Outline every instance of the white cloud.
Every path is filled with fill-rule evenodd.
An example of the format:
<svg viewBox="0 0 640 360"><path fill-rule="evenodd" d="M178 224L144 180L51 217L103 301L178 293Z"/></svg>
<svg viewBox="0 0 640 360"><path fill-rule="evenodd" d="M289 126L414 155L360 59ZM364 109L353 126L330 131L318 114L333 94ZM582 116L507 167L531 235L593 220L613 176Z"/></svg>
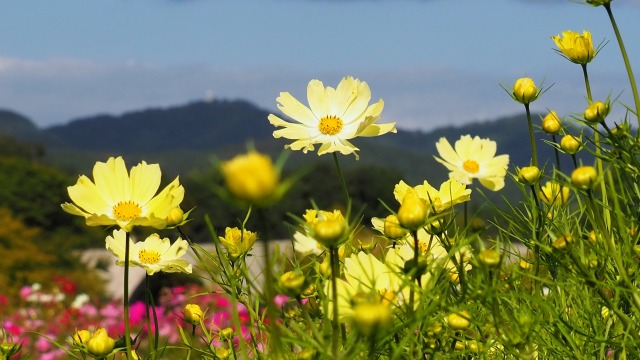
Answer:
<svg viewBox="0 0 640 360"><path fill-rule="evenodd" d="M64 58L41 61L0 57L0 107L11 109L29 117L40 126L46 126L100 113L118 114L150 107L168 107L208 98L246 99L268 110L276 109L275 99L281 91L288 91L306 103L306 85L311 78L322 79L326 85L335 86L343 75L352 75L368 82L372 90L373 100L381 98L386 102L382 121L397 121L399 127L426 130L449 125L457 125L472 121L491 119L524 111L522 106L512 101L499 86L500 82L511 82L521 75L472 72L446 68L426 68L385 69L360 73L352 73L341 70L319 73L285 68L219 69L198 65L163 67L131 61L121 64L108 64L78 59ZM578 66L573 73L562 67L561 72L555 69L546 73L530 74L539 82L544 75L547 85L555 83L552 89L532 105L532 110L543 112L549 107L564 115L583 111L585 105L584 90ZM601 99L628 87L624 74L592 73L593 95ZM630 104L630 94L627 90L621 99ZM616 117L623 113L618 105Z"/></svg>

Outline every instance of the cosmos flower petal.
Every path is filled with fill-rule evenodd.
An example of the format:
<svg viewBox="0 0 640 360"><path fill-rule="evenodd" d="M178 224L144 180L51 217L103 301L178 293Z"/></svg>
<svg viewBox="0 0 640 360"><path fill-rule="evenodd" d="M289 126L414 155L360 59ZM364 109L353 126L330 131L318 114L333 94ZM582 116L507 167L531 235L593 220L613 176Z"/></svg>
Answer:
<svg viewBox="0 0 640 360"><path fill-rule="evenodd" d="M437 143L436 142L436 147L439 154L442 160L436 157L436 160L444 164L447 163L453 164L457 164L462 163L458 155L449 142L445 137L441 137Z"/></svg>
<svg viewBox="0 0 640 360"><path fill-rule="evenodd" d="M111 210L110 204L103 198L93 182L86 176L82 175L79 178L76 184L67 188L68 189L68 193L72 201L80 208L89 213L97 213L102 214Z"/></svg>
<svg viewBox="0 0 640 360"><path fill-rule="evenodd" d="M281 92L279 97L275 100L277 101L279 110L284 114L301 123L307 126L317 126L318 120L310 109L292 96L289 92Z"/></svg>
<svg viewBox="0 0 640 360"><path fill-rule="evenodd" d="M369 87L366 82L360 82L359 80L355 80L352 91L353 95L357 95L353 100L348 103L348 108L347 106L344 110L343 118L346 123L352 123L357 121L361 121L366 115L366 111L369 102L371 98L371 92Z"/></svg>
<svg viewBox="0 0 640 360"><path fill-rule="evenodd" d="M112 158L114 157L108 159L106 163L98 162L94 165L93 172L94 181L97 190L102 197L109 202L113 202L117 199L129 198L131 193L131 189L128 172L124 161L122 157Z"/></svg>
<svg viewBox="0 0 640 360"><path fill-rule="evenodd" d="M321 119L323 117L327 115L332 115L330 105L328 101L325 88L322 82L318 80L313 80L308 83L307 93L309 104L311 110L317 119Z"/></svg>
<svg viewBox="0 0 640 360"><path fill-rule="evenodd" d="M147 164L143 161L138 165L132 167L130 175L131 190L130 199L138 204L146 204L157 192L160 185L161 171L158 164Z"/></svg>
<svg viewBox="0 0 640 360"><path fill-rule="evenodd" d="M492 177L488 178L480 178L479 180L481 184L485 187L490 190L495 191L501 190L504 186L505 185L504 178L505 177Z"/></svg>
<svg viewBox="0 0 640 360"><path fill-rule="evenodd" d="M149 215L154 215L160 218L166 218L171 210L179 205L182 201L184 197L184 188L179 183L179 177L176 177L173 182L168 185L156 196L147 203L144 206L145 213Z"/></svg>

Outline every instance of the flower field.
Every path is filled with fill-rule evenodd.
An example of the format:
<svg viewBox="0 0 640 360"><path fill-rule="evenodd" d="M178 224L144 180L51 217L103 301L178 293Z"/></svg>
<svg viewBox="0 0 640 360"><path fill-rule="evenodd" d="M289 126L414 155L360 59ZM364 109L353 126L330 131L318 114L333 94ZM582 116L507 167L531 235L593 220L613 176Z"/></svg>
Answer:
<svg viewBox="0 0 640 360"><path fill-rule="evenodd" d="M343 157L367 157L357 146L358 137L394 136L396 122L384 122L384 100L373 101L368 83L347 75L333 88L316 79L309 81L305 101L284 90L275 100L281 114L263 119L274 126L273 137L286 148L276 160L248 144L247 152L215 164L222 181L209 185L222 202L243 212L244 216L217 233L207 216L210 237L207 247L193 241L185 227L197 213L183 207L185 189L178 176L163 187L161 165L142 162L130 168L121 156L97 160L90 175L79 175L61 210L84 221L85 226L109 229L103 243L113 262L124 268L123 299L103 300L77 291L74 281L61 276L52 284L26 283L15 299L0 296L0 357L6 359L548 359L640 359L640 231L640 165L639 100L635 79L613 13L611 0L588 0L584 3L606 14L616 33L616 40L627 69L635 104L620 104L617 99L592 93L588 70L600 51L614 51L614 46L594 45L591 32L563 31L549 40L558 54L568 60L566 67L584 80L584 107L570 114L548 113L537 118L528 109L532 102L544 102L552 88L525 76L503 85L505 100L526 114L530 138L521 140L531 159L527 166L513 166L496 141L470 134L454 139L441 138L434 146L436 160L450 179L436 185L427 179L413 185L401 180L386 192L396 200L384 204L385 211L369 219L355 206L341 166ZM305 213L291 213L287 223L289 252L276 246L267 226L261 232L247 227L250 218L267 225L267 214L304 175L305 169L283 171L290 150L332 158L336 170L325 178L340 185L343 200L333 208L319 208L314 200L324 194L311 194ZM150 280L162 273L180 274L198 281L163 288L157 297L151 296ZM131 301L129 272L135 266L146 272L144 300ZM485 194L502 191L507 183L515 185L523 197L492 204ZM481 201L492 217L481 220L469 207L470 200ZM543 137L555 158L539 158L536 137ZM626 109L622 120L608 117L613 106ZM139 237L139 229L151 232Z"/></svg>

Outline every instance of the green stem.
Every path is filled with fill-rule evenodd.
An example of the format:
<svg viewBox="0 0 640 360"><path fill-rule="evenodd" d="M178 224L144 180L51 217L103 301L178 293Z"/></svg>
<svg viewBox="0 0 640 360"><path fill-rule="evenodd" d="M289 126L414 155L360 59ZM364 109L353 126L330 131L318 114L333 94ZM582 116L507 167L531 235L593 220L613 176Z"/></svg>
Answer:
<svg viewBox="0 0 640 360"><path fill-rule="evenodd" d="M536 147L534 131L531 116L529 105L529 103L525 103L527 104L524 104L526 112L528 122L528 126L530 138L532 157L533 162L533 166L538 167L538 160Z"/></svg>
<svg viewBox="0 0 640 360"><path fill-rule="evenodd" d="M603 164L601 156L600 135L597 129L597 124L592 125L594 135L593 140L594 140L596 159L596 167L599 174L603 174ZM610 222L610 217L607 205L608 204L606 190L606 182L602 181L600 184L601 193L604 206L605 216L605 221L608 225ZM587 64L582 64L583 73L588 100L591 105L593 99L591 91L589 79L587 69Z"/></svg>
<svg viewBox="0 0 640 360"><path fill-rule="evenodd" d="M601 235L606 241L607 249L609 254L613 259L618 271L620 277L631 293L632 300L631 304L635 307L636 311L640 311L640 296L637 292L637 288L631 281L628 275L627 269L617 249L614 241L602 217L598 216L598 214L594 199L590 189L587 193L587 202L591 213L592 219L599 229Z"/></svg>
<svg viewBox="0 0 640 360"><path fill-rule="evenodd" d="M590 84L588 76L587 68L587 64L581 64L582 69L587 93L587 97L590 104L593 100L593 99L591 91Z"/></svg>
<svg viewBox="0 0 640 360"><path fill-rule="evenodd" d="M555 146L554 149L555 156L557 171L560 172L561 172L561 165L560 161L559 152L557 148ZM552 135L552 141L557 144L557 140L555 135L556 134ZM555 175L554 173L554 177L555 179Z"/></svg>
<svg viewBox="0 0 640 360"><path fill-rule="evenodd" d="M124 314L125 336L125 343L126 349L127 359L132 359L131 342L130 333L129 310L129 291L128 287L129 281L129 273L130 245L130 233L126 232L125 254L124 263L124 295L123 293L124 301Z"/></svg>
<svg viewBox="0 0 640 360"><path fill-rule="evenodd" d="M152 295L150 291L150 276L147 274L145 274L145 303L146 313L147 333L148 339L149 337L150 347L151 359L155 359L157 351L155 336L157 336L157 329L152 336L151 331L151 318L150 309L151 299ZM157 328L157 318L155 319L154 322Z"/></svg>
<svg viewBox="0 0 640 360"><path fill-rule="evenodd" d="M338 174L341 184L342 189L345 197L345 206L347 206L348 207L350 202L350 198L348 190L344 176L342 171L340 165L337 154L335 152L333 153L334 161Z"/></svg>
<svg viewBox="0 0 640 360"><path fill-rule="evenodd" d="M605 7L615 33L620 49L625 65L630 83L634 99L635 107L635 114L638 119L638 123L640 127L640 117L638 112L640 109L640 99L638 95L638 91L635 79L624 44L616 22L613 15L610 4L608 3L603 5ZM640 132L638 132L636 136L640 136Z"/></svg>
<svg viewBox="0 0 640 360"><path fill-rule="evenodd" d="M331 341L332 356L334 359L338 359L338 347L340 331L339 320L339 309L338 302L337 283L337 279L339 272L339 259L338 250L336 247L332 247L329 249L330 257L331 275L332 297L333 306L332 331L332 343Z"/></svg>

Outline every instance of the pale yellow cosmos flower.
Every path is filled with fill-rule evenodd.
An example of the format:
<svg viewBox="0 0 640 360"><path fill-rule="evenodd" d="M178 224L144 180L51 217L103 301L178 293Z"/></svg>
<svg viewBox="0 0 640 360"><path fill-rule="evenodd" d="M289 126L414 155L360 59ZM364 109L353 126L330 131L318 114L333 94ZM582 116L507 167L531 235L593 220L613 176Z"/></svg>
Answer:
<svg viewBox="0 0 640 360"><path fill-rule="evenodd" d="M408 190L413 189L420 198L427 202L437 214L453 206L470 200L471 189L467 189L465 184L455 179L450 179L441 184L439 189L434 188L425 180L423 184L412 187L401 180L394 188L394 197L401 204Z"/></svg>
<svg viewBox="0 0 640 360"><path fill-rule="evenodd" d="M130 252L129 261L131 266L144 268L148 275L152 275L158 272L175 272L192 273L192 265L186 260L181 258L186 254L189 247L188 242L179 238L171 245L169 238L161 238L156 234L152 234L143 241L135 243L129 239L129 246ZM106 249L117 257L116 264L124 267L125 261L126 232L122 230L114 230L113 235L106 238Z"/></svg>
<svg viewBox="0 0 640 360"><path fill-rule="evenodd" d="M345 155L354 154L358 159L357 148L348 140L358 137L370 137L382 135L391 132L396 132L395 123L374 124L380 117L384 104L382 100L369 106L371 98L371 92L367 83L351 77L344 77L336 88L326 87L318 80L310 80L307 89L308 107L304 105L287 92L281 92L277 99L278 107L281 112L296 122L288 122L271 113L268 118L271 125L283 128L273 132L274 137L296 140L284 147L294 150L313 151L315 144L320 144L318 155L335 152L339 152Z"/></svg>
<svg viewBox="0 0 640 360"><path fill-rule="evenodd" d="M504 179L506 175L509 162L509 155L502 155L496 156L497 146L496 142L486 139L482 139L477 136L473 138L469 135L465 135L455 142L455 149L451 145L446 138L442 138L436 143L436 147L441 158L435 156L435 159L446 167L450 171L449 177L467 185L472 183L472 179L477 178L483 186L493 191L497 191L503 188L505 184Z"/></svg>
<svg viewBox="0 0 640 360"><path fill-rule="evenodd" d="M346 321L354 315L353 306L359 302L378 302L389 305L393 304L397 304L397 297L399 289L403 281L395 271L376 258L373 254L369 253L360 252L350 256L344 260L344 272L346 280L337 279L337 290L338 296L339 318L342 321ZM331 284L328 280L325 284L325 292L329 298L328 314L329 318L333 318L331 288Z"/></svg>
<svg viewBox="0 0 640 360"><path fill-rule="evenodd" d="M73 203L62 203L62 209L70 214L82 216L86 219L86 224L90 226L109 225L116 225L126 231L130 231L135 226L148 226L160 229L167 227L167 218L170 212L182 202L184 195L184 189L179 183L178 177L160 192L156 195L160 185L161 173L159 164L148 164L143 161L128 172L124 161L121 156L116 158L110 157L106 163L98 162L93 166L93 182L85 175L80 176L76 184L67 188L69 195Z"/></svg>

